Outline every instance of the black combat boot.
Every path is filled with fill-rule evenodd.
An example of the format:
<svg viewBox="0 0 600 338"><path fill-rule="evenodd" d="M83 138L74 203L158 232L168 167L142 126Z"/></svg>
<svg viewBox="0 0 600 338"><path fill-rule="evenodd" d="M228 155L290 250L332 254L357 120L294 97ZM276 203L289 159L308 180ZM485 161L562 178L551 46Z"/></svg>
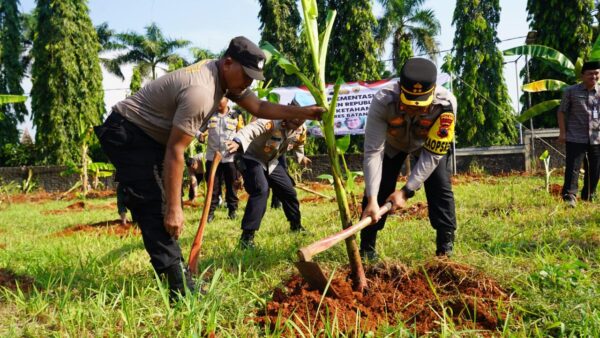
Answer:
<svg viewBox="0 0 600 338"><path fill-rule="evenodd" d="M241 235L239 244L241 249L251 249L255 248L254 238L255 232L255 230L243 230L242 235Z"/></svg>
<svg viewBox="0 0 600 338"><path fill-rule="evenodd" d="M228 213L228 217L230 220L234 220L236 217L236 210L234 209L229 209Z"/></svg>
<svg viewBox="0 0 600 338"><path fill-rule="evenodd" d="M293 232L302 233L306 232L306 229L302 226L300 222L291 222L290 225L290 230Z"/></svg>
<svg viewBox="0 0 600 338"><path fill-rule="evenodd" d="M163 273L166 275L169 287L169 299L171 303L175 303L179 297L185 297L186 291L191 293L195 292L195 284L187 267L182 267L182 264L175 264L166 269Z"/></svg>
<svg viewBox="0 0 600 338"><path fill-rule="evenodd" d="M440 256L451 257L452 255L454 238L455 238L453 230L437 230L436 243L436 256Z"/></svg>
<svg viewBox="0 0 600 338"><path fill-rule="evenodd" d="M377 231L371 231L361 231L360 251L360 255L363 261L366 262L368 261L373 262L377 261L379 258L376 251L376 245Z"/></svg>

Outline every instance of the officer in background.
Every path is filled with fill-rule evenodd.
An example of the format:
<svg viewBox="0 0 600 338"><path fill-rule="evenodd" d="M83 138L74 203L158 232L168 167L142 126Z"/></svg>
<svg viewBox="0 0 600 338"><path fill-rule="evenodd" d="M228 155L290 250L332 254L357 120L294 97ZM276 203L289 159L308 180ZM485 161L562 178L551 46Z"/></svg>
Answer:
<svg viewBox="0 0 600 338"><path fill-rule="evenodd" d="M269 192L269 186L281 202L286 217L290 224L290 231L299 232L305 231L301 224L301 217L298 200L293 181L280 161L280 156L291 148L294 149L296 158L299 163L306 166L310 164L310 160L304 154L305 130L303 125L304 120L295 119L283 120L274 120L258 119L249 124L234 135L232 141L227 141L227 148L232 153L239 151L244 153L238 165L244 179L244 186L249 196L241 226L243 231L240 240L240 247L245 248L254 248L254 234L259 228L263 217L266 211ZM296 95L292 104L298 106L314 105L314 101L310 95Z"/></svg>
<svg viewBox="0 0 600 338"><path fill-rule="evenodd" d="M194 201L198 194L198 188L203 179L205 172L205 167L203 161L204 157L204 153L199 153L191 157L186 158L186 166L190 183L188 195L189 201Z"/></svg>
<svg viewBox="0 0 600 338"><path fill-rule="evenodd" d="M431 61L420 58L413 58L408 60L402 68L400 81L392 86L381 90L374 96L369 110L365 133L364 150L365 196L363 200L363 219L370 215L374 220L374 224L362 230L360 248L363 259L377 260L376 247L377 232L385 227L386 215L380 218L376 216L380 206L389 200L393 203L392 210L405 207L408 199L414 196L416 190L424 185L427 199L430 223L437 232L436 243L436 256L451 256L456 228L455 205L451 184L447 168L447 154L454 136L454 127L457 104L454 95L444 88L436 85L437 71L435 66ZM400 190L396 190L396 182L405 159L411 153L418 159L406 183Z"/></svg>
<svg viewBox="0 0 600 338"><path fill-rule="evenodd" d="M221 100L216 114L211 117L207 125L200 129L200 134L199 141L207 140L206 163L206 179L208 182L208 176L211 170L213 160L215 152L220 152L223 156L217 168L208 218L208 223L214 219L214 213L217 208L222 189L222 184L225 183L225 199L228 210L228 218L235 219L238 206L238 199L234 184L237 174L237 170L234 164L234 159L233 154L228 153L225 145L225 141L230 139L243 125L239 125L239 112L230 109L228 105L229 100L224 97ZM207 137L202 136L207 132Z"/></svg>

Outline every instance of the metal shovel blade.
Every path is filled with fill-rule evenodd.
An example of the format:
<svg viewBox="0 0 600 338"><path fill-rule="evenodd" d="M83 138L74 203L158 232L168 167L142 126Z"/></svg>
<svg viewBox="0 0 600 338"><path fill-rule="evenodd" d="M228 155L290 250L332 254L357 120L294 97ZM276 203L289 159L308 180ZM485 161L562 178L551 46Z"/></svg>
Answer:
<svg viewBox="0 0 600 338"><path fill-rule="evenodd" d="M320 290L321 292L325 292L326 288L328 288L326 294L330 296L335 298L339 298L339 295L330 283L329 287L328 284L329 280L323 271L317 263L308 261L300 261L295 263L296 267L300 272L302 276L308 283L311 288Z"/></svg>

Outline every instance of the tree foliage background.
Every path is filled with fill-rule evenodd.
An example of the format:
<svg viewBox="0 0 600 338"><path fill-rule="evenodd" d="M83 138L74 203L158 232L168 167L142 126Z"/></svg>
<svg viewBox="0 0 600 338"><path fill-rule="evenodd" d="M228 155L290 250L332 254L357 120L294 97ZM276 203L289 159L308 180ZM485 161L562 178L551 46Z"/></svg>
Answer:
<svg viewBox="0 0 600 338"><path fill-rule="evenodd" d="M63 164L80 161L80 155L78 146L81 141L81 129L100 123L102 116L105 112L101 70L98 57L100 46L96 32L88 14L87 0L39 0L36 7L37 19L37 33L34 40L32 55L34 60L32 68L32 106L33 122L36 128L36 144L44 163L55 164Z"/></svg>
<svg viewBox="0 0 600 338"><path fill-rule="evenodd" d="M595 8L594 0L527 0L527 8L529 25L531 30L536 32L535 43L556 49L565 55L575 63L579 57L584 58L588 55L591 48L593 33L594 12ZM539 60L533 59L529 61L529 70L530 82L545 79L555 79L568 82L566 76L554 70L548 65ZM557 127L556 114L556 109L534 118L534 128L547 127ZM561 98L560 92L534 93L531 97L532 105L548 100ZM524 83L527 83L525 68L521 74L524 79ZM527 104L527 95L523 95L522 101ZM523 105L523 110L527 109L528 105Z"/></svg>
<svg viewBox="0 0 600 338"><path fill-rule="evenodd" d="M8 94L21 95L24 93L21 84L24 74L24 68L21 62L21 55L24 50L22 34L22 28L21 17L18 10L19 0L0 0L0 94ZM27 115L27 110L24 103L19 103L15 104L0 105L0 145L13 144L19 142L19 131L16 126L23 121Z"/></svg>
<svg viewBox="0 0 600 338"><path fill-rule="evenodd" d="M454 91L457 95L458 105L457 128L457 140L461 147L470 146L484 146L512 144L516 141L517 133L509 97L503 74L503 55L497 47L498 39L496 30L500 17L500 9L499 0L457 0L456 7L453 18L453 24L456 28L454 43L455 50L452 65L453 70L459 78L454 83Z"/></svg>
<svg viewBox="0 0 600 338"><path fill-rule="evenodd" d="M301 19L297 4L295 0L259 0L260 8L258 16L261 23L261 42L269 42L290 60L296 64L303 59L301 55L304 51L300 48L299 34ZM300 85L299 80L294 76L287 76L281 68L274 64L270 64L265 67L265 76L267 80L272 80L271 86L275 87Z"/></svg>

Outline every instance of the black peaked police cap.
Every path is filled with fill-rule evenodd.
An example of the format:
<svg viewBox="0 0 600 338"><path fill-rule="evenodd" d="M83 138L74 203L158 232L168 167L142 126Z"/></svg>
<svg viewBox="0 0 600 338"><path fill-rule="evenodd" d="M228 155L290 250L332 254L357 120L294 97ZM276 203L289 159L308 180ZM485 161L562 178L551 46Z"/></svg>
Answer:
<svg viewBox="0 0 600 338"><path fill-rule="evenodd" d="M401 92L400 93L401 103L412 106L426 106L430 105L433 99L437 77L437 69L432 61L422 58L411 58L404 64L401 70L400 79Z"/></svg>
<svg viewBox="0 0 600 338"><path fill-rule="evenodd" d="M264 81L263 68L266 57L262 50L255 44L244 36L239 36L232 39L224 55L230 57L238 62L242 65L245 72L248 76L254 79Z"/></svg>

